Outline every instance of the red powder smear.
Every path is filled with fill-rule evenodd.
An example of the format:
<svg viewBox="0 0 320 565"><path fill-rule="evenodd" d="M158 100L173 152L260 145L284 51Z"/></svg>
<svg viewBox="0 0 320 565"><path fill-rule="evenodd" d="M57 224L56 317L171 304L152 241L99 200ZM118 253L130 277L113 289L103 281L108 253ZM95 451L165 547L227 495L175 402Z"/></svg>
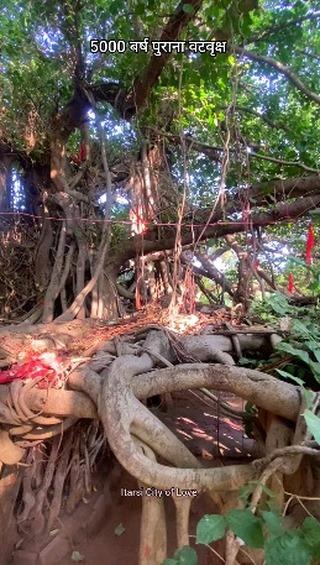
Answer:
<svg viewBox="0 0 320 565"><path fill-rule="evenodd" d="M0 373L0 384L8 384L15 380L30 378L35 379L40 377L44 380L37 385L41 388L47 388L50 382L53 385L57 377L57 371L51 366L49 362L37 355L34 355L29 357L26 361L12 365L11 369L1 370Z"/></svg>

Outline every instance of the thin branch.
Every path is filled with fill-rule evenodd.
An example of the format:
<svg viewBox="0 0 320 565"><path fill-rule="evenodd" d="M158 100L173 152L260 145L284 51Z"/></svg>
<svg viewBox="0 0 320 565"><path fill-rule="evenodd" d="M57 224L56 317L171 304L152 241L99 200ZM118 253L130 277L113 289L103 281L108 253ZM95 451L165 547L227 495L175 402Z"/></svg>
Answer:
<svg viewBox="0 0 320 565"><path fill-rule="evenodd" d="M257 158L271 162L279 164L286 166L295 166L309 172L319 173L320 169L316 169L308 166L298 161L290 161L265 155L251 151L249 154L249 156Z"/></svg>
<svg viewBox="0 0 320 565"><path fill-rule="evenodd" d="M299 90L305 94L306 97L320 105L320 96L308 88L296 74L288 67L279 61L267 56L260 55L239 47L235 47L234 51L254 61L268 65L272 67L277 71L283 75Z"/></svg>
<svg viewBox="0 0 320 565"><path fill-rule="evenodd" d="M291 27L295 27L299 24L305 21L310 20L315 20L320 18L320 10L310 13L303 16L288 21L284 23L284 22L277 25L273 25L263 31L260 35L254 36L250 38L249 42L252 43L258 42L264 40L271 35L273 35L278 32Z"/></svg>

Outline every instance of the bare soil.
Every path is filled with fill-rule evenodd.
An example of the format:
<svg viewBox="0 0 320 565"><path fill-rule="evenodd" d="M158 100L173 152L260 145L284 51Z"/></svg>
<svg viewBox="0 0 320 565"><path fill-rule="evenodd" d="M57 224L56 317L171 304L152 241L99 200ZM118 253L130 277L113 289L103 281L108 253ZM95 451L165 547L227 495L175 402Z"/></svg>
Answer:
<svg viewBox="0 0 320 565"><path fill-rule="evenodd" d="M237 460L250 457L254 441L245 437L241 423L224 416L203 403L189 392L174 394L174 404L164 412L160 409L154 409L161 418L206 466L229 464ZM108 479L110 483L111 503L102 527L95 535L86 534L73 544L73 551L78 551L86 565L138 565L138 560L141 502L140 498L121 496L121 488L133 489L137 488L137 482L116 464ZM191 533L195 535L197 523L204 514L216 512L213 503L205 496L199 496L193 501L191 515ZM173 555L176 547L175 534L174 506L171 499L165 499L168 528L168 554ZM200 565L218 564L222 562L208 549L197 546ZM238 409L243 408L242 401L229 395L227 399ZM61 561L59 565L73 565L72 552ZM215 549L220 550L216 543ZM222 398L226 400L226 394Z"/></svg>

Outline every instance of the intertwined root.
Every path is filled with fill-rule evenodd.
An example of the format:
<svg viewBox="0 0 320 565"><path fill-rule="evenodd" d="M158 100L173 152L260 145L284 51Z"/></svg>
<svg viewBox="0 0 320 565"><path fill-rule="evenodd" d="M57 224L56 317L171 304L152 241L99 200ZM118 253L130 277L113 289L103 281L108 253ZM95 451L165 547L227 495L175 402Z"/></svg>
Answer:
<svg viewBox="0 0 320 565"><path fill-rule="evenodd" d="M46 527L52 528L60 512L65 491L70 492L66 506L71 510L80 498L76 494L80 487L80 495L89 491L92 463L103 443L99 434L95 435L92 446L88 446L89 435L84 434L85 426L74 423L81 418L100 419L108 442L115 456L127 471L138 480L138 484L161 489L194 489L208 494L222 509L224 494L237 490L245 482L258 478L269 461L265 460L216 468L204 468L187 448L142 402L150 396L189 389L205 389L230 392L250 401L273 415L267 437L267 452L273 449L272 440L275 428L280 429L282 421L287 431L290 427L289 422L297 422L300 409L300 396L297 388L258 371L227 365L199 363L176 363L185 356L188 360L196 356L217 359L217 345L230 352L229 342L209 339L218 336L206 336L201 350L201 336L178 343L166 331L152 330L147 333L145 340L111 348L105 365L98 364L96 359L73 371L68 380L69 389L40 390L31 383L14 383L0 389L0 417L7 442L14 450L52 437L45 467L36 455L37 449L13 453L12 457L24 459L28 465L23 477L22 500L18 517L19 524L33 524L32 530L41 531ZM140 565L155 565L163 560L166 554L165 521L163 502L155 497L144 497L143 502L140 553ZM188 544L188 521L192 498L174 498L176 514L177 546ZM289 433L283 433L281 447L302 440L301 434L292 439ZM296 467L286 468L283 456L281 467L277 468L278 478ZM62 444L59 435L70 427ZM45 503L49 496L51 503L48 512ZM99 375L92 366L101 370ZM246 347L250 341L246 335ZM38 485L35 493L34 482Z"/></svg>

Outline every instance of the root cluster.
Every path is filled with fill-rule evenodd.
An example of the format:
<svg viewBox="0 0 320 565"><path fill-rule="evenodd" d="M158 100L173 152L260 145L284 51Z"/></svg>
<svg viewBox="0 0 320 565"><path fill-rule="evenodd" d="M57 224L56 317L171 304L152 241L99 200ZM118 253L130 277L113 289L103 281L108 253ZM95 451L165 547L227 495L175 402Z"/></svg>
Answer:
<svg viewBox="0 0 320 565"><path fill-rule="evenodd" d="M316 448L307 454L306 433L301 420L301 398L298 388L259 371L236 367L234 363L234 339L226 335L174 336L164 328L156 327L102 343L92 357L78 361L78 367L71 358L68 379L62 388L39 389L35 380L17 381L0 387L0 458L3 474L10 464L20 466L20 486L16 494L16 519L20 531L30 536L55 526L63 505L70 512L92 487L92 471L107 442L118 461L137 480L138 484L163 489L193 489L207 494L222 512L228 503L227 497L249 481L256 480L267 470L268 480L276 474L279 480L277 490L283 491L284 476L296 474L305 455L319 455ZM255 404L263 415L262 458L242 464L221 467L205 468L189 450L146 405L145 401L150 397L190 389L213 391L231 392ZM165 514L162 501L147 497L143 501L139 565L160 564L166 556ZM177 546L188 544L189 514L192 498L180 499L175 497ZM237 350L258 350L271 336L253 332L237 336Z"/></svg>

